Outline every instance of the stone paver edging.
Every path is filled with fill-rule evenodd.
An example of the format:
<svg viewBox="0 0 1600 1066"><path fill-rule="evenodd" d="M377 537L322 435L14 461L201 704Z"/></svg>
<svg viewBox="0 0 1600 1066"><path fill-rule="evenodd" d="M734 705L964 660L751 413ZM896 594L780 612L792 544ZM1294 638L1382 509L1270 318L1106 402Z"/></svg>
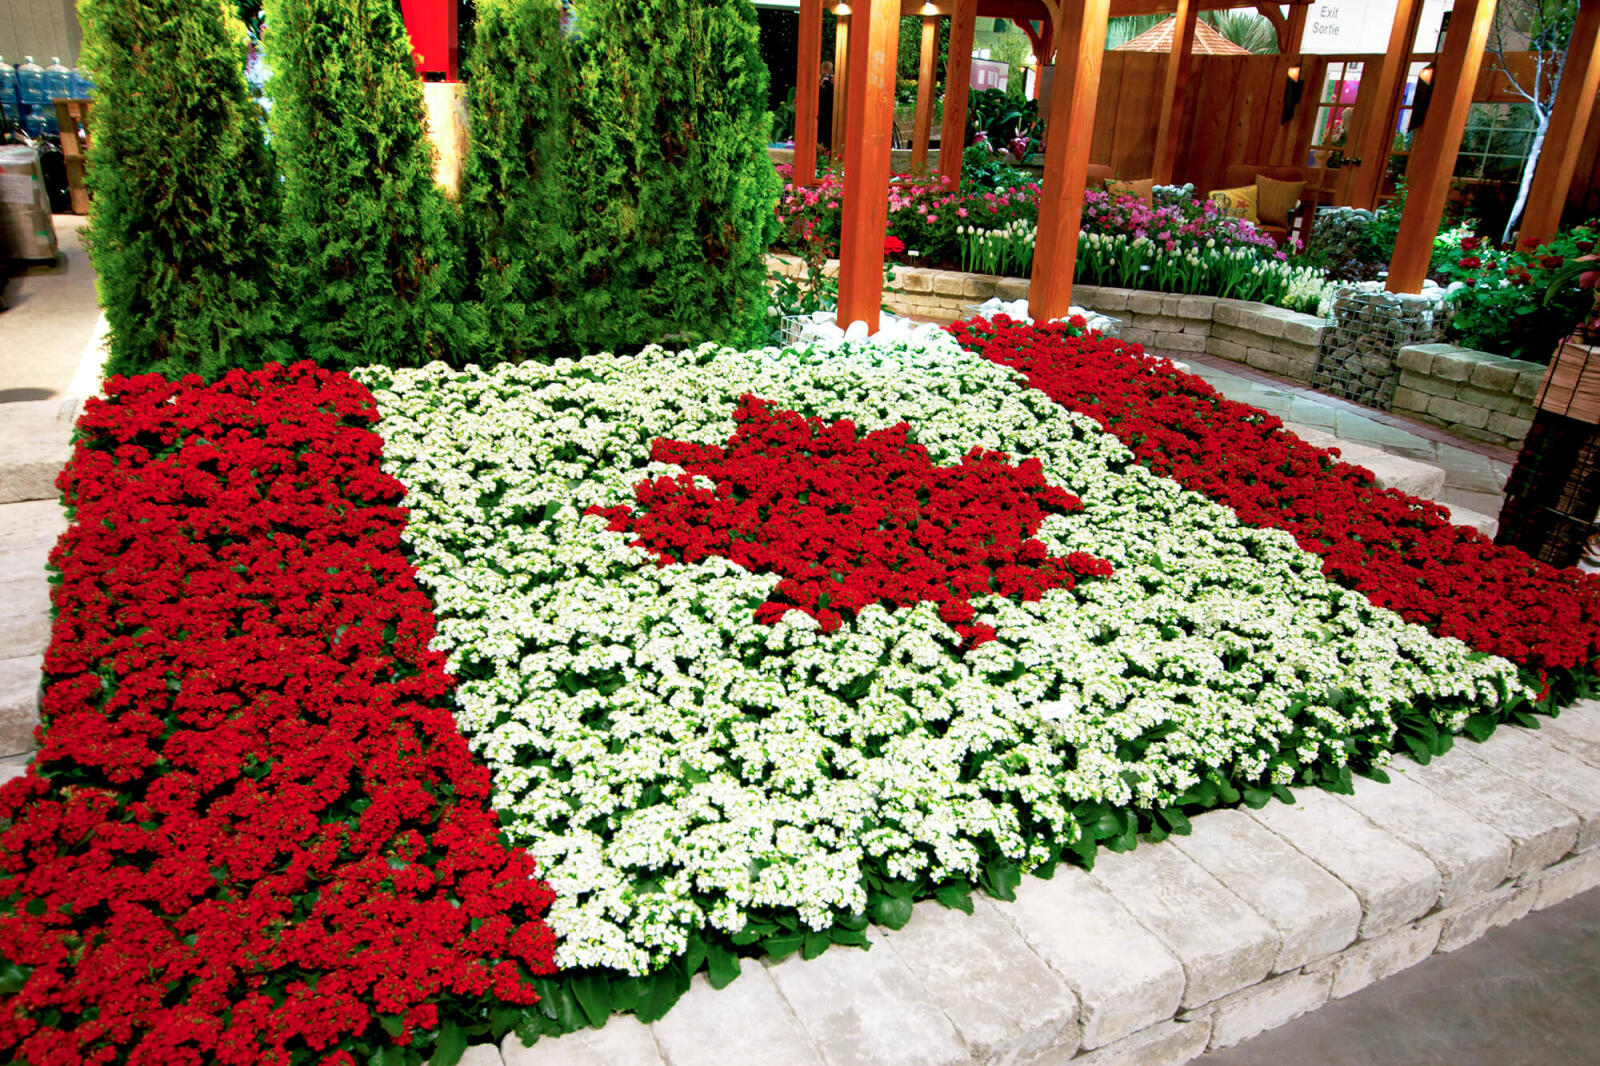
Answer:
<svg viewBox="0 0 1600 1066"><path fill-rule="evenodd" d="M1390 407L1395 412L1424 420L1469 438L1516 448L1525 437L1534 419L1536 398L1546 370L1545 366L1443 343L1404 346L1394 358L1400 377Z"/></svg>
<svg viewBox="0 0 1600 1066"><path fill-rule="evenodd" d="M1120 338L1171 353L1205 353L1247 365L1287 380L1311 384L1327 320L1255 302L1078 284L1072 287L1075 304L1120 319ZM884 304L896 313L951 319L967 317L969 307L995 297L1008 301L1027 298L1029 279L924 268L896 266L893 284L884 291ZM767 266L782 276L804 281L805 262L791 255L770 254ZM837 276L837 260L828 260L823 274Z"/></svg>
<svg viewBox="0 0 1600 1066"><path fill-rule="evenodd" d="M1211 1048L1230 1046L1437 954L1456 950L1493 929L1600 884L1600 702L1575 705L1540 732L1504 727L1484 745L1466 741L1426 766L1398 757L1387 785L1359 778L1352 796L1301 789L1294 805L1213 811L1194 819L1192 834L1118 854L1102 852L1093 872L1062 866L1050 880L1025 877L1013 903L978 898L971 917L930 902L919 904L904 930L870 929L871 951L835 947L809 962L794 956L775 964L745 960L738 981L716 993L701 975L666 1019L649 1026L618 1016L603 1027L525 1046L515 1037L476 1049L484 1066L720 1066L731 1063L909 1066L1178 1065Z"/></svg>

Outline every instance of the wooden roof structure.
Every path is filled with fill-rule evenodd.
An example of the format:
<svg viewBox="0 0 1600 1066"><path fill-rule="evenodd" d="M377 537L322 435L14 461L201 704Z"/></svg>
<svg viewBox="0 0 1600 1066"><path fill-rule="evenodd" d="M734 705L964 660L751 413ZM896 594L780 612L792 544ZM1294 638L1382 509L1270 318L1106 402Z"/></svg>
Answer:
<svg viewBox="0 0 1600 1066"><path fill-rule="evenodd" d="M939 173L953 187L960 183L965 126L974 25L979 16L1008 18L1027 33L1040 69L1053 61L1074 76L1053 79L1041 198L1029 300L1033 317L1057 318L1069 308L1108 16L1171 12L1165 33L1168 47L1153 168L1157 182L1170 182L1194 53L1217 54L1195 40L1202 35L1199 11L1247 6L1237 0L863 0L841 7L838 0L800 0L801 35L797 61L795 181L811 185L815 178L817 83L822 8L836 8L836 54L843 57L835 84L836 131L843 133L834 150L845 161L837 321L865 323L870 334L878 329L899 17L920 14L924 31L912 165L926 165L931 125L933 40L939 18L951 19ZM1419 292L1442 212L1495 5L1493 0L1457 0L1434 79L1431 118L1419 129L1408 175L1412 192L1403 215L1388 281L1390 291ZM1355 159L1361 177L1380 175L1414 44L1423 0L1398 0L1388 50L1375 66L1377 117L1361 131L1361 148L1375 143L1370 167ZM1578 56L1582 86L1565 95L1589 105L1600 75L1600 0L1580 0L1580 26L1569 52L1594 51L1593 71ZM1283 53L1292 55L1307 16L1307 3L1293 0L1287 10L1265 0L1253 6L1273 24ZM1297 82L1303 71L1296 65L1285 68L1288 81ZM1561 122L1562 129L1583 129L1582 122Z"/></svg>
<svg viewBox="0 0 1600 1066"><path fill-rule="evenodd" d="M1169 53L1173 50L1173 38L1178 26L1176 15L1172 16L1148 30L1116 47L1114 51ZM1250 55L1250 51L1230 41L1207 23L1196 20L1190 54L1215 56L1224 55Z"/></svg>
<svg viewBox="0 0 1600 1066"><path fill-rule="evenodd" d="M1193 54L1219 54L1199 42L1212 32L1196 18L1200 11L1250 6L1252 0L859 0L845 8L840 0L799 0L800 30L797 65L795 180L802 185L815 183L822 10L835 9L838 68L834 100L844 168L838 322L862 322L875 333L879 317L900 16L919 16L924 20L913 165L926 165L931 126L934 45L939 18L951 20L939 171L953 187L960 183L966 112L975 23L980 16L1010 19L1027 33L1040 69L1054 61L1073 75L1054 79L1050 91L1053 134L1047 140L1029 310L1036 319L1058 318L1069 306L1108 16L1173 13L1164 30L1168 48L1155 155L1155 179L1169 183ZM1429 116L1415 133L1407 177L1409 190L1387 282L1389 291L1418 292L1426 275L1495 8L1495 0L1457 0L1436 64ZM1600 83L1600 0L1579 0L1578 16L1566 52L1568 61L1530 195L1520 239L1532 244L1554 232ZM1353 203L1373 205L1413 53L1423 0L1397 0L1388 47L1370 74L1375 112L1360 129ZM1253 6L1274 25L1283 55L1294 54L1311 0L1259 0ZM429 19L451 27L457 0L410 0L405 19L415 38ZM1298 82L1302 69L1294 64L1285 77Z"/></svg>

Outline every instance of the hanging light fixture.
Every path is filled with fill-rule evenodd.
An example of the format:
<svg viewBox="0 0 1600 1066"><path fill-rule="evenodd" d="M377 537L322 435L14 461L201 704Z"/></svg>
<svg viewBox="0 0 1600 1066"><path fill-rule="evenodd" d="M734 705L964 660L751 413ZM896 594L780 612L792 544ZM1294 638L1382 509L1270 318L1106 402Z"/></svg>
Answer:
<svg viewBox="0 0 1600 1066"><path fill-rule="evenodd" d="M1431 101L1432 83L1435 73L1435 65L1430 61L1418 74L1418 81L1413 97L1409 130L1414 134L1422 125L1426 117Z"/></svg>
<svg viewBox="0 0 1600 1066"><path fill-rule="evenodd" d="M1302 72L1300 65L1296 64L1287 68L1281 121L1284 125L1290 122L1297 110L1303 95L1304 87L1301 77Z"/></svg>

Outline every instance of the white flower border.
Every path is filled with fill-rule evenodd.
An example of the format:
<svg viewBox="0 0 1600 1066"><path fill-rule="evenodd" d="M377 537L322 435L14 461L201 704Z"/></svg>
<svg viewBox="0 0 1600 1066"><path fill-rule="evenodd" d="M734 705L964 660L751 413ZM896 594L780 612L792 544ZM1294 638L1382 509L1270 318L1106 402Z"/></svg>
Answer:
<svg viewBox="0 0 1600 1066"><path fill-rule="evenodd" d="M1297 767L1268 762L1292 726L1305 734L1293 760L1344 759L1353 731L1388 735L1392 714L1425 697L1458 697L1489 708L1520 687L1514 666L1436 637L1328 581L1287 532L1244 528L1230 511L1142 469L1116 440L945 337L921 337L897 346L599 355L574 364L361 371L379 401L386 468L408 486L408 540L439 617L438 640L459 676L457 721L495 777L494 802L558 895L549 920L561 939L559 963L645 973L684 951L690 934L708 927L735 933L756 910L794 911L812 929L864 908L864 863L899 877L974 875L987 847L1032 866L1049 856L1039 834L1072 837L1074 803L1167 804L1209 766L1288 782ZM776 581L721 560L664 568L583 508L630 502L635 481L679 469L647 461L655 437L722 443L733 432L732 409L744 391L823 418L852 418L866 431L906 420L937 462L953 462L974 445L1041 459L1047 478L1084 498L1083 513L1049 518L1040 534L1053 553L1083 550L1111 559L1117 574L1024 605L990 597L977 605L1001 639L959 656L956 637L927 604L890 613L875 606L831 637L798 611L773 628L752 618ZM1134 763L1119 759L1117 745L1165 722L1176 727Z"/></svg>

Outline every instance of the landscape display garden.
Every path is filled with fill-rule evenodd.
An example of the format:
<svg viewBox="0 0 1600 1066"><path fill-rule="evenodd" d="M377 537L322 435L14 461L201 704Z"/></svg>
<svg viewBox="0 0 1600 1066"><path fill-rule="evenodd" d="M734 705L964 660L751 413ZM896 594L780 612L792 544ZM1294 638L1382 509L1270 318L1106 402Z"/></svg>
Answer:
<svg viewBox="0 0 1600 1066"><path fill-rule="evenodd" d="M862 944L866 924L903 925L916 899L963 908L974 890L1007 899L1021 876L1184 830L1195 811L1376 775L1395 749L1421 758L1589 690L1600 633L1600 578L1540 565L1371 480L1140 349L1063 323L1023 326L997 318L889 346L664 352L476 368L233 371L215 383L119 377L89 406L63 487L76 521L61 545L42 748L29 774L1 792L0 950L13 1009L0 1022L0 1045L22 1061L450 1062L469 1041L598 1025L615 1009L659 1017L704 967L717 987L738 975L738 958Z"/></svg>
<svg viewBox="0 0 1600 1066"><path fill-rule="evenodd" d="M590 1L478 0L470 148L459 201L434 186L411 48L392 0L269 0L270 140L241 74L246 39L232 5L83 0L86 49L97 78L90 241L109 330L110 378L84 408L60 487L72 524L51 555L54 628L44 663L39 752L0 797L0 1058L27 1064L453 1066L470 1045L599 1027L617 1011L659 1020L702 973L719 990L739 976L741 960L866 949L869 926L903 928L916 906L973 911L975 893L1010 900L1023 879L1187 832L1196 813L1378 779L1395 752L1420 761L1593 693L1600 652L1600 575L1546 567L1391 489L1136 345L1088 331L1082 318L1036 325L996 316L836 345L762 347L776 315L763 264L774 239L822 259L838 234L837 183L785 194L764 152L766 83L751 8L740 0ZM1137 202L1094 193L1079 262L1096 276L1310 307L1324 279L1205 201ZM964 191L902 181L890 189L890 251L1026 268L1038 191L1013 184Z"/></svg>

